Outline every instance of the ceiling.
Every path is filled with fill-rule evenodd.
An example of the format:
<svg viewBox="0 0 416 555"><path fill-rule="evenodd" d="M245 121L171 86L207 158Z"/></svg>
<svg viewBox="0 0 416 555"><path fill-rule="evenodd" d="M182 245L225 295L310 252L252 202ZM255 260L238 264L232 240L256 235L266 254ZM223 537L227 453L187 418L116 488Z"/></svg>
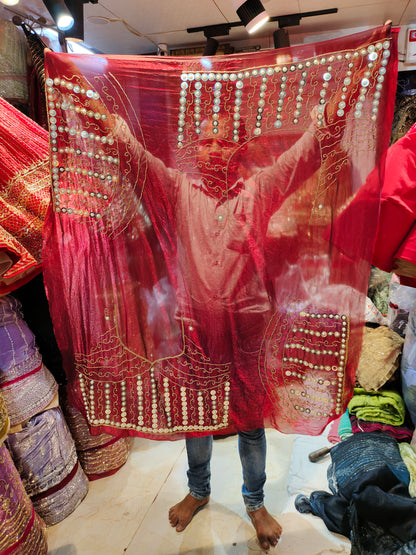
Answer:
<svg viewBox="0 0 416 555"><path fill-rule="evenodd" d="M117 0L98 0L98 3L84 3L84 43L105 54L127 54L131 55L156 53L158 43L167 44L169 51L183 47L202 46L205 42L204 32L188 33L186 29L191 28L239 21L230 0ZM302 18L299 26L288 27L291 45L317 39L322 34L337 36L340 32L350 29L374 27L381 25L390 18L395 26L416 25L416 0L262 0L270 17L337 8L338 12L334 14ZM278 27L278 22L270 22L257 34L251 38L243 27L232 27L228 36L215 36L219 43L231 44L236 49L273 48L273 33ZM7 7L0 3L0 19L10 19L17 13L33 22L42 16L53 26L53 21L41 0L21 0L16 6ZM115 19L120 21L110 22L99 18Z"/></svg>

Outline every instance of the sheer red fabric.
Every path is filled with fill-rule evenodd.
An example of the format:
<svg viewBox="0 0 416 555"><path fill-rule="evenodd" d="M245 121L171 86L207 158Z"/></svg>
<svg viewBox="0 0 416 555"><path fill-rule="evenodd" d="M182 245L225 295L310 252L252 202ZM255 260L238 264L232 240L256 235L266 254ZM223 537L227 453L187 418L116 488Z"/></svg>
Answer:
<svg viewBox="0 0 416 555"><path fill-rule="evenodd" d="M51 141L53 200L44 229L44 274L54 326L68 376L70 401L85 415L93 431L167 439L271 426L285 432L319 434L330 420L342 414L351 396L360 347L369 272L379 205L377 193L355 212L353 226L337 225L333 242L334 223L380 160L388 144L393 111L397 67L396 42L387 26L334 41L250 54L203 58L90 56L47 53L45 60Z"/></svg>

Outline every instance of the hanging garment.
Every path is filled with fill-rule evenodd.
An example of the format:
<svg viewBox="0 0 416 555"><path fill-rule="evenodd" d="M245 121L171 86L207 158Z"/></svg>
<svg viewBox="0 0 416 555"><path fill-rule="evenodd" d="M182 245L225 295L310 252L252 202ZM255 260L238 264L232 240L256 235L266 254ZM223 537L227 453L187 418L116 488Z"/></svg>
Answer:
<svg viewBox="0 0 416 555"><path fill-rule="evenodd" d="M0 553L10 555L31 554L46 555L48 551L47 546L46 527L44 522L35 512L6 446L4 444L0 446L0 520L1 524L0 533Z"/></svg>
<svg viewBox="0 0 416 555"><path fill-rule="evenodd" d="M394 271L397 259L400 259L402 264L407 263L416 264L416 229L414 225L416 212L416 195L414 194L416 177L416 124L411 127L407 133L389 148L386 163L386 172L381 197L381 208L379 226L377 233L373 261L374 265L385 271ZM406 276L406 271L400 278L400 282L404 285L415 287L416 281L415 277Z"/></svg>
<svg viewBox="0 0 416 555"><path fill-rule="evenodd" d="M167 439L271 426L286 432L320 433L329 421L344 412L352 390L360 348L373 237L377 223L379 191L354 213L354 225L338 226L337 243L332 240L333 223L347 201L351 200L386 149L392 117L397 65L396 40L387 26L341 39L276 51L208 58L93 56L46 53L45 64L52 162L53 200L44 227L44 277L57 339L68 378L69 399L97 432Z"/></svg>
<svg viewBox="0 0 416 555"><path fill-rule="evenodd" d="M4 19L0 19L0 97L15 105L26 105L28 101L27 68L27 49L25 41L21 33L13 22Z"/></svg>
<svg viewBox="0 0 416 555"><path fill-rule="evenodd" d="M24 22L22 22L21 27L26 37L28 49L31 57L32 69L29 76L30 91L29 100L29 114L31 118L44 128L48 130L48 123L45 97L44 93L45 87L44 58L44 52L47 47L37 31L35 31Z"/></svg>
<svg viewBox="0 0 416 555"><path fill-rule="evenodd" d="M21 286L41 271L42 228L50 198L50 181L48 135L46 131L0 97L0 255L8 257L9 267L4 267L0 279L0 294L4 295Z"/></svg>

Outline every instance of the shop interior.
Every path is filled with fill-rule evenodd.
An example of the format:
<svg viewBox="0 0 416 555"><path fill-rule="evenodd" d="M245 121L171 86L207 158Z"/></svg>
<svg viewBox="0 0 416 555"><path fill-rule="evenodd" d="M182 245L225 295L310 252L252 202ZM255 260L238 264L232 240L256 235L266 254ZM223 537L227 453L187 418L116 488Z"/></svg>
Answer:
<svg viewBox="0 0 416 555"><path fill-rule="evenodd" d="M416 205L413 199L416 179L416 0L381 1L253 0L0 0L0 555L252 555L266 552L284 555L399 555L416 552ZM242 475L237 432L264 426L267 440L265 506L283 530L276 544L263 549L242 498ZM188 494L186 437L213 435L210 503L196 510L183 532L169 522L169 509ZM187 200L205 186L193 182L185 196L176 185L166 193L171 173L202 176L204 123L212 123L211 144L222 131L217 114L225 110L232 130L214 159L227 193L217 192L221 179L211 173L209 202L189 208ZM260 212L247 199L256 197L249 184L301 148L299 166L276 180L280 200L265 187L258 194ZM245 204L236 218L244 231L228 240L225 256L216 242L232 212L237 213L240 191L227 182L235 167L239 163L237 186L246 187ZM231 153L232 140L247 157L245 163ZM238 368L248 366L257 379L240 377ZM254 294L247 269L252 262L257 285ZM238 381L238 409L233 403L233 380ZM253 314L267 314L259 332ZM208 216L215 198L215 229ZM217 278L218 266L226 266L226 277ZM178 204L188 207L179 218L176 212ZM243 302L252 295L256 310ZM324 355L334 362L315 362Z"/></svg>

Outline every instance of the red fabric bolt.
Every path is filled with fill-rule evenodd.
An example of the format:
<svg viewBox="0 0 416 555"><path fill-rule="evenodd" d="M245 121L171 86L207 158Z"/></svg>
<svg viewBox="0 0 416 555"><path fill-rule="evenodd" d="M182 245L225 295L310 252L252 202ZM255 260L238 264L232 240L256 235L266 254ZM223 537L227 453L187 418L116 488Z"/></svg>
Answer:
<svg viewBox="0 0 416 555"><path fill-rule="evenodd" d="M47 132L33 121L0 97L0 251L8 255L13 264L0 278L0 294L4 295L18 288L41 272L42 227L50 197L49 149Z"/></svg>

